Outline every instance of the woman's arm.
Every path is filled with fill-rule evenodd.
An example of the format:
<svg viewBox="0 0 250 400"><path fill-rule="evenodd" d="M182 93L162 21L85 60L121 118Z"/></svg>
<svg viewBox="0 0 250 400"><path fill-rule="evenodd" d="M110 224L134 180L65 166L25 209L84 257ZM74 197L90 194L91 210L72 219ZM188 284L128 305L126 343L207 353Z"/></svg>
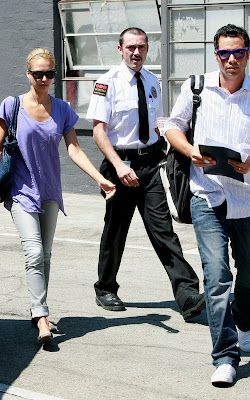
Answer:
<svg viewBox="0 0 250 400"><path fill-rule="evenodd" d="M106 195L106 199L108 199L114 195L116 190L115 185L111 182L105 179L100 173L94 166L82 150L77 139L74 127L68 133L64 135L64 137L69 156L76 165L98 183L99 186L105 191Z"/></svg>

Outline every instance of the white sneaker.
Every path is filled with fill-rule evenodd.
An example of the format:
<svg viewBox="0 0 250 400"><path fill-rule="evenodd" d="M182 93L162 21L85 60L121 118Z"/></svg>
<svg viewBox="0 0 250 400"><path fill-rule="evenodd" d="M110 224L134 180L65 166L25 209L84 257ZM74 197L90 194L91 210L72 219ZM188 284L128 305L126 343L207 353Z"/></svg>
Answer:
<svg viewBox="0 0 250 400"><path fill-rule="evenodd" d="M238 327L238 336L239 346L242 351L246 352L250 352L250 330L245 332L241 331Z"/></svg>
<svg viewBox="0 0 250 400"><path fill-rule="evenodd" d="M211 383L215 386L222 386L226 384L231 384L236 376L236 371L234 367L229 364L223 364L219 366L214 373L211 378Z"/></svg>

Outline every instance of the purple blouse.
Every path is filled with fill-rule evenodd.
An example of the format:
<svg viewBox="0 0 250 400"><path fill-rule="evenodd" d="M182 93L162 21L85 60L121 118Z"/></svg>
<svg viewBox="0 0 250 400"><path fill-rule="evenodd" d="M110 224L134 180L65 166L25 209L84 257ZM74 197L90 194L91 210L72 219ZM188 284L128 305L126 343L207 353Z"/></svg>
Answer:
<svg viewBox="0 0 250 400"><path fill-rule="evenodd" d="M50 200L58 202L60 209L64 212L61 183L61 171L59 153L59 143L63 135L71 130L79 118L72 108L63 100L51 97L52 103L52 110L51 115L47 121L43 122L37 121L30 117L23 107L23 94L20 97L20 107L17 122L17 138L20 150L17 154L15 167L14 178L11 194L13 200L20 203L22 209L30 213L34 212L42 213L41 202ZM0 110L0 118L4 119L8 128L11 119L14 97L8 97L1 103ZM8 208L8 202L4 205Z"/></svg>

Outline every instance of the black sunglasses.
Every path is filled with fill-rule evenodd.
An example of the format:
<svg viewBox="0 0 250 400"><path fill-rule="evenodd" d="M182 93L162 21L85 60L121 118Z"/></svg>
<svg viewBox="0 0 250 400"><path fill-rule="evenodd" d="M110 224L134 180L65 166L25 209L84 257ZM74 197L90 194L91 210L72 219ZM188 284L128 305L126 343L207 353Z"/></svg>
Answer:
<svg viewBox="0 0 250 400"><path fill-rule="evenodd" d="M240 48L232 50L227 50L221 49L223 50L216 50L217 55L219 56L221 60L226 60L230 58L231 54L233 54L236 59L241 59L245 57L246 52L249 48L247 47L245 48Z"/></svg>
<svg viewBox="0 0 250 400"><path fill-rule="evenodd" d="M32 75L34 78L35 79L43 79L43 78L45 75L47 79L53 79L55 76L56 72L55 70L45 71L33 71L29 69L28 70Z"/></svg>

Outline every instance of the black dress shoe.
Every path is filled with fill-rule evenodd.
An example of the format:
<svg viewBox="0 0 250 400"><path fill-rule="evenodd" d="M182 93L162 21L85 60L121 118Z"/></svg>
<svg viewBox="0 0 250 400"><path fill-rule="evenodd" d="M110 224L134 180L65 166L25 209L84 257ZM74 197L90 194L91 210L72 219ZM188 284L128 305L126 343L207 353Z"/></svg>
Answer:
<svg viewBox="0 0 250 400"><path fill-rule="evenodd" d="M111 293L107 293L107 294L100 296L97 295L96 298L96 304L107 310L114 311L124 311L126 310L124 304L117 295Z"/></svg>
<svg viewBox="0 0 250 400"><path fill-rule="evenodd" d="M185 321L191 318L198 316L201 312L202 310L206 308L205 298L204 293L203 294L191 295L188 297L186 301L182 310L183 317Z"/></svg>

